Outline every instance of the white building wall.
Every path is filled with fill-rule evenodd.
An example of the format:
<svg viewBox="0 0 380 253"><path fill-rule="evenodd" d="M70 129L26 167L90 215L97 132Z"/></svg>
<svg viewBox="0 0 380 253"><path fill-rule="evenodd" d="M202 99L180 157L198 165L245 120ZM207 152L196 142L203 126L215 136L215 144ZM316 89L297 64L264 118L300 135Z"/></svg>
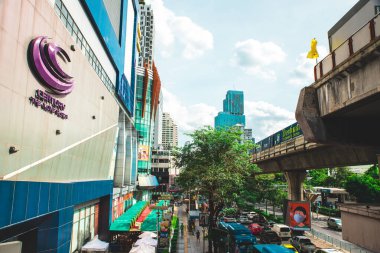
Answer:
<svg viewBox="0 0 380 253"><path fill-rule="evenodd" d="M69 12L72 17L90 46L107 74L111 80L114 86L116 85L117 76L116 71L113 66L109 58L98 37L96 32L93 27L88 17L82 7L80 1L66 0L62 0Z"/></svg>

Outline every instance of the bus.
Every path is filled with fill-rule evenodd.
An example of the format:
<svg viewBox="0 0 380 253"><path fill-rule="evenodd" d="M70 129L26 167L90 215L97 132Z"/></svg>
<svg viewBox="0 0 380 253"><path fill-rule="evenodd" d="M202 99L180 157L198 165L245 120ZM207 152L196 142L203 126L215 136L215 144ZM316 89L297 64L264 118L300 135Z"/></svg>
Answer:
<svg viewBox="0 0 380 253"><path fill-rule="evenodd" d="M255 236L251 234L250 230L241 224L240 223L230 222L229 223L225 222L220 222L218 226L222 230L226 231L228 235L227 241L229 250L229 252L250 253L251 253L253 249L253 244L254 246L257 242L256 238Z"/></svg>

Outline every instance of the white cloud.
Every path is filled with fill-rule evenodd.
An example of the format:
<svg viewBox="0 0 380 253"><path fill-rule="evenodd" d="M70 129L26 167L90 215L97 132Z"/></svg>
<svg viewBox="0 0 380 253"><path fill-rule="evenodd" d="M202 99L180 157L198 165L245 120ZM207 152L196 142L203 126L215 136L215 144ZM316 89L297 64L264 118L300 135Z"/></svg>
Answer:
<svg viewBox="0 0 380 253"><path fill-rule="evenodd" d="M273 64L280 63L284 61L286 57L285 53L280 46L272 42L261 42L253 39L249 39L244 41L240 41L235 44L235 51L232 60L233 65L238 66L244 70L248 74L257 76L264 79L272 80L276 80L276 73L269 67Z"/></svg>
<svg viewBox="0 0 380 253"><path fill-rule="evenodd" d="M184 134L204 126L214 126L214 118L218 113L219 110L216 107L201 103L190 105L184 105L174 94L163 88L163 99L164 111L169 113L177 125L180 133L180 145L189 139ZM245 101L246 128L253 128L253 134L256 140L260 140L278 131L295 122L294 112L291 112L285 109L263 101L253 102L255 101Z"/></svg>
<svg viewBox="0 0 380 253"><path fill-rule="evenodd" d="M183 16L178 16L170 10L166 8L162 0L152 0L151 2L154 13L155 21L155 40L163 57L169 57L172 53L177 44L181 45L182 56L187 59L193 59L202 56L207 50L211 50L213 47L213 35L209 31L195 23L190 18Z"/></svg>
<svg viewBox="0 0 380 253"><path fill-rule="evenodd" d="M177 125L179 130L182 134L186 132L190 132L198 128L209 125L212 126L214 125L214 117L218 114L217 108L203 103L196 104L187 106L183 104L176 96L164 88L163 89L163 100L164 112L169 112L171 116Z"/></svg>
<svg viewBox="0 0 380 253"><path fill-rule="evenodd" d="M278 131L290 125L296 121L294 112L289 111L285 109L266 102L260 101L257 102L253 101L245 101L245 111L247 127L253 129L253 134L257 141L269 136Z"/></svg>
<svg viewBox="0 0 380 253"><path fill-rule="evenodd" d="M314 81L314 69L315 63L316 65L315 59L309 59L305 56L307 56L307 52L305 52L300 54L296 60L297 65L293 71L292 71L290 79L289 78L288 83L293 85L297 87L302 87L307 86L313 83ZM328 50L323 46L319 46L318 48L319 58L321 60L328 54Z"/></svg>

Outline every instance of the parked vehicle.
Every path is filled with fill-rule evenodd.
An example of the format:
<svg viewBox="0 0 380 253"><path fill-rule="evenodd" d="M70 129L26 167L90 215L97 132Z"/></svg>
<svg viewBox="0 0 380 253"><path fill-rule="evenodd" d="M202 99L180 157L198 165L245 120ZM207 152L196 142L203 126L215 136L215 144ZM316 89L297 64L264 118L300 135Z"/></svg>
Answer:
<svg viewBox="0 0 380 253"><path fill-rule="evenodd" d="M239 217L238 221L242 224L249 224L250 222L247 216L243 216L243 215Z"/></svg>
<svg viewBox="0 0 380 253"><path fill-rule="evenodd" d="M293 246L300 252L307 252L305 253L311 252L315 252L313 251L317 248L316 247L311 241L308 237L304 236L294 236L290 241Z"/></svg>
<svg viewBox="0 0 380 253"><path fill-rule="evenodd" d="M281 245L282 241L281 239L276 232L272 231L263 231L260 235L260 243L263 244L276 244Z"/></svg>
<svg viewBox="0 0 380 253"><path fill-rule="evenodd" d="M342 253L344 252L334 249L318 249L314 252L317 253Z"/></svg>
<svg viewBox="0 0 380 253"><path fill-rule="evenodd" d="M221 221L226 222L237 222L236 218L232 217L223 217L221 220Z"/></svg>
<svg viewBox="0 0 380 253"><path fill-rule="evenodd" d="M248 213L247 216L249 219L253 219L254 216L258 214L257 213L252 211Z"/></svg>
<svg viewBox="0 0 380 253"><path fill-rule="evenodd" d="M292 250L285 247L279 245L269 244L259 244L253 246L253 253L295 253Z"/></svg>
<svg viewBox="0 0 380 253"><path fill-rule="evenodd" d="M327 223L328 227L334 229L338 230L342 230L342 226L341 219L335 218L328 218Z"/></svg>
<svg viewBox="0 0 380 253"><path fill-rule="evenodd" d="M283 240L289 240L287 239L291 238L291 232L290 228L286 225L282 224L274 224L272 228L272 230L278 234Z"/></svg>
<svg viewBox="0 0 380 253"><path fill-rule="evenodd" d="M264 230L264 228L258 224L256 223L252 223L248 225L248 229L250 230L252 234L257 235L261 234Z"/></svg>
<svg viewBox="0 0 380 253"><path fill-rule="evenodd" d="M297 250L293 245L289 244L282 244L282 246L288 249L292 250L292 252L297 253L299 252Z"/></svg>

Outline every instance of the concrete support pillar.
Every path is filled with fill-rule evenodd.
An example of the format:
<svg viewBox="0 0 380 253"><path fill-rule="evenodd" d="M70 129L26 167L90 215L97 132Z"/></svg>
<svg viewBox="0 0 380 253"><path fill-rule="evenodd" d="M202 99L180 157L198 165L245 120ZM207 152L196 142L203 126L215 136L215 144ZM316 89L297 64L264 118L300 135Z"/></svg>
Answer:
<svg viewBox="0 0 380 253"><path fill-rule="evenodd" d="M298 201L302 201L304 200L303 191L303 182L305 179L307 174L305 170L302 170L298 171L294 171L284 172L288 185L288 198L289 200Z"/></svg>

